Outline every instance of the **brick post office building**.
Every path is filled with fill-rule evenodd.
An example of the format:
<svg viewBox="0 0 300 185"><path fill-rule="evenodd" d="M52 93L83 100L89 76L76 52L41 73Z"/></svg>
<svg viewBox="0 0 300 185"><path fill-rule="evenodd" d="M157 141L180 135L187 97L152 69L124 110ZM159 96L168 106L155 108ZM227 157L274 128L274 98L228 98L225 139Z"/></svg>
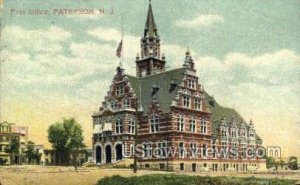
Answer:
<svg viewBox="0 0 300 185"><path fill-rule="evenodd" d="M141 53L136 58L136 76L128 75L121 65L117 67L116 72L109 90L99 110L92 115L93 121L93 145L95 164L117 163L132 160L135 151L142 153L138 157L138 168L178 171L225 171L229 170L244 171L265 168L265 160L255 156L245 156L249 147L254 150L262 146L262 139L256 134L252 120L248 124L235 110L221 106L205 91L197 76L191 52L187 51L181 68L166 70L167 60L160 50L160 39L153 15L151 4L150 3L143 35L141 39ZM222 150L227 151L233 150L238 151L233 155L226 155L226 152L217 153ZM140 149L135 150L135 143Z"/></svg>

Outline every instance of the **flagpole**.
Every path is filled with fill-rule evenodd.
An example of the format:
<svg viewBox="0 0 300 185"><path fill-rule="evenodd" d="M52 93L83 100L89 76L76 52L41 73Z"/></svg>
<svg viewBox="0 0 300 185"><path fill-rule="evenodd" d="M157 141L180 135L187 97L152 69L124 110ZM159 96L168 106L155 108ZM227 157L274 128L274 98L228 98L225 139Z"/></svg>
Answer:
<svg viewBox="0 0 300 185"><path fill-rule="evenodd" d="M121 15L121 41L123 46L123 36L124 32L123 23L123 15ZM123 68L123 66L124 54L123 53L124 49L122 47L120 62L120 67Z"/></svg>

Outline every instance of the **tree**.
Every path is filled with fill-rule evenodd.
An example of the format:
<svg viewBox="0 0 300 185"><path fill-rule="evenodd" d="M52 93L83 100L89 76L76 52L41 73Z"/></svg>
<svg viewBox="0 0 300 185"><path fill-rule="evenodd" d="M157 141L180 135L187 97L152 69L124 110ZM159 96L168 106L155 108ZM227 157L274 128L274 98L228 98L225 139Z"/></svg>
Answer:
<svg viewBox="0 0 300 185"><path fill-rule="evenodd" d="M9 145L5 148L5 152L10 154L10 162L11 164L15 164L17 162L16 157L20 156L19 155L20 147L20 142L19 137L16 137L12 136Z"/></svg>
<svg viewBox="0 0 300 185"><path fill-rule="evenodd" d="M48 130L48 139L51 144L52 142L52 146L55 151L56 157L56 164L69 164L70 162L70 154L72 153L74 154L73 161L76 169L77 167L77 156L78 150L85 147L83 140L84 140L83 133L81 126L74 118L69 118L71 119L63 119L63 122L58 122L50 126Z"/></svg>
<svg viewBox="0 0 300 185"><path fill-rule="evenodd" d="M28 141L28 143L26 147L26 152L25 150L26 157L28 161L29 164L31 164L35 157L34 142L30 141Z"/></svg>
<svg viewBox="0 0 300 185"><path fill-rule="evenodd" d="M297 157L293 156L291 157L289 157L288 161L288 165L289 169L294 170L298 170L298 168Z"/></svg>
<svg viewBox="0 0 300 185"><path fill-rule="evenodd" d="M274 166L275 162L274 158L272 157L267 157L266 155L266 164L268 169Z"/></svg>

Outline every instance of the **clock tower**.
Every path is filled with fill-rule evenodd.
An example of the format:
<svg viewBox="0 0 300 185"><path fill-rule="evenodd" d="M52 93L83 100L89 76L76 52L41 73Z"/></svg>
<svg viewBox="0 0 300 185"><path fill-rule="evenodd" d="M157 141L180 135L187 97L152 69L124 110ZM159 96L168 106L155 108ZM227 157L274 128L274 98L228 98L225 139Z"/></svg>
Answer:
<svg viewBox="0 0 300 185"><path fill-rule="evenodd" d="M148 13L143 36L141 40L141 56L137 55L136 60L136 73L137 77L142 77L159 73L165 71L165 65L166 61L164 56L161 57L160 48L160 40L155 22L152 10L151 2L150 1L149 6Z"/></svg>

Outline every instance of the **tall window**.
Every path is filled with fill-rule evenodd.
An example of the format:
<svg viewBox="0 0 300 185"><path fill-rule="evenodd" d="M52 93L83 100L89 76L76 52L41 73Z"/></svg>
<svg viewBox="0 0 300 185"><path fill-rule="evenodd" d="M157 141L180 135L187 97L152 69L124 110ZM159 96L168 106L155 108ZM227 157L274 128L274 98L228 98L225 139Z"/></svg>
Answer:
<svg viewBox="0 0 300 185"><path fill-rule="evenodd" d="M242 144L241 149L242 147L242 155L241 153L242 156L241 157L245 158L246 156L246 148L247 148L246 144Z"/></svg>
<svg viewBox="0 0 300 185"><path fill-rule="evenodd" d="M207 151L207 146L208 145L204 144L202 146L202 157L206 157Z"/></svg>
<svg viewBox="0 0 300 185"><path fill-rule="evenodd" d="M231 136L234 138L238 137L237 136L237 128L235 127L233 128L232 128L231 132Z"/></svg>
<svg viewBox="0 0 300 185"><path fill-rule="evenodd" d="M197 144L195 143L190 143L190 149L192 153L191 152L193 158L194 156L196 159L197 155Z"/></svg>
<svg viewBox="0 0 300 185"><path fill-rule="evenodd" d="M195 80L191 79L188 79L188 87L192 89L195 89L196 85L195 84Z"/></svg>
<svg viewBox="0 0 300 185"><path fill-rule="evenodd" d="M134 118L130 118L129 123L129 133L134 134L135 132L135 119Z"/></svg>
<svg viewBox="0 0 300 185"><path fill-rule="evenodd" d="M202 134L206 134L207 132L207 122L205 118L202 118L201 122L200 131Z"/></svg>
<svg viewBox="0 0 300 185"><path fill-rule="evenodd" d="M221 142L222 152L221 150L222 156L223 158L227 157L227 152L228 154L227 147L227 142Z"/></svg>
<svg viewBox="0 0 300 185"><path fill-rule="evenodd" d="M145 158L149 158L152 157L152 144L150 143L145 143L144 146L144 156Z"/></svg>
<svg viewBox="0 0 300 185"><path fill-rule="evenodd" d="M116 133L118 134L123 133L123 123L122 119L117 119L116 124Z"/></svg>
<svg viewBox="0 0 300 185"><path fill-rule="evenodd" d="M197 110L201 110L201 98L195 98L195 109Z"/></svg>
<svg viewBox="0 0 300 185"><path fill-rule="evenodd" d="M130 155L134 155L135 153L135 146L132 144L130 144Z"/></svg>
<svg viewBox="0 0 300 185"><path fill-rule="evenodd" d="M130 108L131 107L130 100L131 99L124 99L123 103L123 107L126 108Z"/></svg>
<svg viewBox="0 0 300 185"><path fill-rule="evenodd" d="M167 142L165 141L161 142L158 143L159 152L159 156L162 158L168 157L167 156Z"/></svg>
<svg viewBox="0 0 300 185"><path fill-rule="evenodd" d="M180 115L182 114L178 115L177 122L178 120L178 131L184 131L184 119L182 115Z"/></svg>
<svg viewBox="0 0 300 185"><path fill-rule="evenodd" d="M242 137L245 137L246 135L245 128L241 128L240 133L241 138Z"/></svg>
<svg viewBox="0 0 300 185"><path fill-rule="evenodd" d="M179 157L182 158L184 157L184 144L185 143L181 142L179 144Z"/></svg>
<svg viewBox="0 0 300 185"><path fill-rule="evenodd" d="M250 138L254 138L254 132L251 128L249 131L249 136Z"/></svg>
<svg viewBox="0 0 300 185"><path fill-rule="evenodd" d="M189 108L190 106L190 97L186 95L184 95L183 98L183 105L185 108Z"/></svg>
<svg viewBox="0 0 300 185"><path fill-rule="evenodd" d="M238 155L238 143L232 143L232 154L234 155L232 155L234 159L236 159Z"/></svg>
<svg viewBox="0 0 300 185"><path fill-rule="evenodd" d="M118 85L116 88L116 95L119 96L120 96L124 94L124 85Z"/></svg>
<svg viewBox="0 0 300 185"><path fill-rule="evenodd" d="M111 109L111 110L115 110L117 108L116 103L113 99L110 103Z"/></svg>
<svg viewBox="0 0 300 185"><path fill-rule="evenodd" d="M150 119L150 131L153 132L158 132L159 130L159 118L157 114L153 114Z"/></svg>
<svg viewBox="0 0 300 185"><path fill-rule="evenodd" d="M213 139L212 142L213 156L214 157L216 157L216 139Z"/></svg>
<svg viewBox="0 0 300 185"><path fill-rule="evenodd" d="M195 132L196 131L195 118L192 116L190 119L190 130L191 132Z"/></svg>
<svg viewBox="0 0 300 185"><path fill-rule="evenodd" d="M221 136L227 136L227 130L226 126L222 126L221 129Z"/></svg>

